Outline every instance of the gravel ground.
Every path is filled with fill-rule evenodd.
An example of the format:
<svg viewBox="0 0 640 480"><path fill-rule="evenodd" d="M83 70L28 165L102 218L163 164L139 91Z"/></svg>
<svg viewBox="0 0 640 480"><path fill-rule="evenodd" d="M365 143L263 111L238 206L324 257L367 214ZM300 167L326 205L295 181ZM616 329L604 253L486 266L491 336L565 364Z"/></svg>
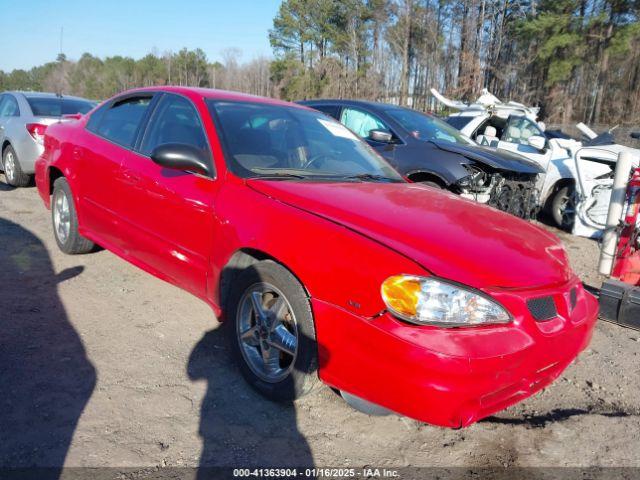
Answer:
<svg viewBox="0 0 640 480"><path fill-rule="evenodd" d="M491 418L461 430L437 428L396 416L370 417L351 409L327 387L291 406L270 403L249 389L229 361L217 324L209 308L196 298L143 272L106 251L75 257L60 254L52 236L49 217L34 188L13 190L0 183L0 393L0 466L71 466L114 467L315 465L320 466L464 466L468 467L559 466L640 466L639 333L600 321L591 345L551 388ZM599 287L601 280L595 273L598 249L594 242L561 234L575 268L587 283Z"/></svg>

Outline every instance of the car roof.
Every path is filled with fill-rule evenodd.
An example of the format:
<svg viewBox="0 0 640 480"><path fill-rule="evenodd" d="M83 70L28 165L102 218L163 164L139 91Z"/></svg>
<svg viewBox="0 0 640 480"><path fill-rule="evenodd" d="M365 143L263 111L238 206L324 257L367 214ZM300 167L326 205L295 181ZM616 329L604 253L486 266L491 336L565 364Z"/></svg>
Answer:
<svg viewBox="0 0 640 480"><path fill-rule="evenodd" d="M196 96L203 97L207 99L250 102L286 106L307 109L308 107L303 106L281 100L238 92L214 89L195 87L173 86L157 86L155 87L146 87L129 90L121 93L128 94L147 91L154 92L165 92L181 94L190 97Z"/></svg>
<svg viewBox="0 0 640 480"><path fill-rule="evenodd" d="M368 107L377 110L401 109L405 109L406 107L385 103L365 100L343 99L318 99L316 100L307 100L295 102L301 105L309 106L314 105L331 105Z"/></svg>
<svg viewBox="0 0 640 480"><path fill-rule="evenodd" d="M28 99L31 98L60 98L91 102L92 101L81 97L66 95L59 95L55 93L47 92L25 91L8 91L3 93L17 94L21 95Z"/></svg>

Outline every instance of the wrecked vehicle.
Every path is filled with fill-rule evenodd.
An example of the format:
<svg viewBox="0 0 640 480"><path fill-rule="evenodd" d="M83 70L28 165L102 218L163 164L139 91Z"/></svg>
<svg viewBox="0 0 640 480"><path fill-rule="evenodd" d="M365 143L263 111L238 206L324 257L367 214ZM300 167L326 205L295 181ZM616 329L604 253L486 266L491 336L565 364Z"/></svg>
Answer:
<svg viewBox="0 0 640 480"><path fill-rule="evenodd" d="M133 90L117 95L78 120L53 125L45 130L45 151L36 163L36 182L40 196L51 213L53 235L60 250L68 254L89 253L97 243L140 268L195 295L210 306L228 335L229 351L249 385L269 399L290 403L324 382L355 406L371 404L421 421L454 428L466 426L533 395L553 382L589 343L597 317L597 302L572 270L560 239L535 225L499 211L420 184L407 184L389 165L346 127L314 110L277 100L217 90L165 86Z"/></svg>
<svg viewBox="0 0 640 480"><path fill-rule="evenodd" d="M576 181L578 177L577 167L579 163L583 182L592 182L610 177L612 173L611 158L617 158L617 154L625 150L632 151L636 156L640 155L639 150L616 144L610 131L598 135L583 124L576 125L586 136L583 142L558 131L546 131L544 123L537 120L539 109L516 102L502 102L485 89L476 101L469 104L444 97L436 89L431 89L432 94L441 103L456 112L447 117L446 122L481 145L504 151L516 152L538 163L546 173L539 178L540 207L550 214L557 226L567 231L573 231L576 219ZM576 157L578 151L584 147L598 147L589 154L590 161L584 161ZM586 228L587 236L597 236L602 232L598 229L594 232ZM596 194L602 193L597 189Z"/></svg>
<svg viewBox="0 0 640 480"><path fill-rule="evenodd" d="M314 100L297 102L318 110L338 120L363 139L380 154L401 174L409 181L423 183L436 188L444 189L481 203L485 203L524 219L535 217L539 201L539 194L536 185L538 175L544 171L535 163L517 154L480 147L455 129L435 117L406 108L393 105L365 101L345 100Z"/></svg>

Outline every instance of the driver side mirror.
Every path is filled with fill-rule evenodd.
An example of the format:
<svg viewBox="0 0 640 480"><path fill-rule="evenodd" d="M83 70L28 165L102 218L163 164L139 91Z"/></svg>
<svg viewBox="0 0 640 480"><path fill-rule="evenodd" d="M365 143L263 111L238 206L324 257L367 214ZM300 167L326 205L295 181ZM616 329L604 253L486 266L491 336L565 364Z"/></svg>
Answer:
<svg viewBox="0 0 640 480"><path fill-rule="evenodd" d="M166 168L183 171L189 171L209 176L211 176L211 168L209 165L209 159L203 151L191 145L175 143L169 143L157 146L152 152L150 156L155 163Z"/></svg>
<svg viewBox="0 0 640 480"><path fill-rule="evenodd" d="M542 137L544 136L535 135L530 137L529 136L528 141L529 145L536 149L541 151L545 150L547 143L546 138Z"/></svg>
<svg viewBox="0 0 640 480"><path fill-rule="evenodd" d="M385 130L373 129L369 131L368 138L375 141L383 143L391 143L393 139L393 135L389 132Z"/></svg>

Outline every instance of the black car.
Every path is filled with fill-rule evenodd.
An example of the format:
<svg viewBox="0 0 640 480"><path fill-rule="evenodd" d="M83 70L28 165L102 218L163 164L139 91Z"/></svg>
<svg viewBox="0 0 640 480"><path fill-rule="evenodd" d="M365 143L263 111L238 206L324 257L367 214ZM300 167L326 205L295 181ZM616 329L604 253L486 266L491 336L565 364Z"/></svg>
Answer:
<svg viewBox="0 0 640 480"><path fill-rule="evenodd" d="M532 218L537 212L539 200L536 185L538 177L544 171L537 164L519 155L480 146L444 122L432 116L399 106L373 102L350 100L311 100L297 102L320 111L336 119L365 140L377 151L390 162L393 167L409 181L429 184L493 206L523 218Z"/></svg>

